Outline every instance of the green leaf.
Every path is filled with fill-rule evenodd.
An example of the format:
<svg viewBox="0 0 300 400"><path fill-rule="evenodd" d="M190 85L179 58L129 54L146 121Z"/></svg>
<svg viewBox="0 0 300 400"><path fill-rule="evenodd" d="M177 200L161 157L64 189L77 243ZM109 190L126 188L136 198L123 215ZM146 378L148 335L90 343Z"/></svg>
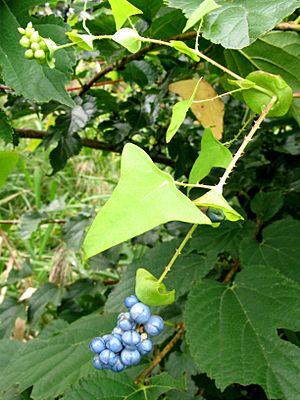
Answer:
<svg viewBox="0 0 300 400"><path fill-rule="evenodd" d="M300 285L274 269L266 266L253 266L238 275L232 286L226 286L218 282L208 281L201 282L192 289L186 305L185 316L187 339L193 357L201 371L206 372L208 376L216 380L216 384L222 391L227 386L238 381L241 385L258 384L262 386L266 392L268 398L287 400L298 398L300 394L300 349L294 345L280 338L277 333L277 328L287 328L298 332L300 328Z"/></svg>
<svg viewBox="0 0 300 400"><path fill-rule="evenodd" d="M201 143L201 151L193 166L189 176L189 184L196 184L209 174L213 167L218 167L226 169L230 162L232 158L231 152L221 143L215 138L210 128L205 128Z"/></svg>
<svg viewBox="0 0 300 400"><path fill-rule="evenodd" d="M19 230L19 235L22 240L30 239L32 233L36 231L39 225L44 219L48 217L47 213L36 210L33 210L33 211L26 213L23 214L20 219Z"/></svg>
<svg viewBox="0 0 300 400"><path fill-rule="evenodd" d="M141 10L134 6L126 0L109 0L109 2L111 6L115 21L116 25L116 30L119 31L130 16L143 13Z"/></svg>
<svg viewBox="0 0 300 400"><path fill-rule="evenodd" d="M167 291L166 286L162 283L158 282L158 279L145 269L139 268L136 273L136 277L135 292L137 297L144 303L150 306L159 306L171 304L175 301L175 290Z"/></svg>
<svg viewBox="0 0 300 400"><path fill-rule="evenodd" d="M83 212L79 213L73 217L71 217L63 227L63 237L67 244L68 248L72 249L72 250L76 251L80 250L83 242L85 229L89 223L91 218L91 214L83 211Z"/></svg>
<svg viewBox="0 0 300 400"><path fill-rule="evenodd" d="M229 50L225 51L225 55L228 67L244 77L252 71L256 69L261 69L270 73L281 75L294 92L300 91L300 56L299 52L300 38L296 32L287 32L275 31L267 34L260 38L250 46L240 51L235 51ZM291 110L294 117L300 125L300 99L294 99L292 105Z"/></svg>
<svg viewBox="0 0 300 400"><path fill-rule="evenodd" d="M74 105L73 101L65 90L65 84L69 83L72 77L72 66L75 61L72 48L64 49L56 53L56 69L51 69L46 65L40 65L34 60L27 60L24 56L24 49L19 45L20 35L17 29L20 25L23 26L23 19L26 18L26 8L39 2L34 1L23 3L21 8L18 3L0 0L0 34L1 38L0 51L0 61L2 68L3 78L6 84L15 90L18 95L22 95L26 98L38 102L47 102L51 100L57 101L71 107ZM44 38L51 37L57 44L63 44L67 42L65 32L69 29L68 25L63 23L62 19L52 16L48 16L35 21L34 26Z"/></svg>
<svg viewBox="0 0 300 400"><path fill-rule="evenodd" d="M0 152L0 190L6 181L6 180L9 175L13 170L18 161L19 158L18 153L14 152L3 151L5 152Z"/></svg>
<svg viewBox="0 0 300 400"><path fill-rule="evenodd" d="M117 374L112 372L101 371L82 381L67 391L64 397L64 400L81 400L84 398L89 398L95 400L103 400L107 399L112 400L125 400L130 398L130 400L157 400L161 394L168 392L170 390L185 390L185 380L183 376L181 379L175 379L166 373L162 373L151 378L149 384L145 385L136 385L132 383L132 378L126 373Z"/></svg>
<svg viewBox="0 0 300 400"><path fill-rule="evenodd" d="M0 306L0 338L4 337L8 338L11 336L14 326L16 318L19 317L26 320L26 315L25 308L23 304L17 302L17 300L9 296Z"/></svg>
<svg viewBox="0 0 300 400"><path fill-rule="evenodd" d="M299 6L299 0L276 0L262 0L258 2L255 0L237 0L233 1L223 0L218 0L218 3L221 7L213 11L204 17L203 32L203 36L214 43L219 43L226 48L244 48L254 41L261 35L272 29L278 23L287 16L293 13ZM187 18L189 19L199 7L199 0L165 0L165 3L171 7L182 9Z"/></svg>
<svg viewBox="0 0 300 400"><path fill-rule="evenodd" d="M200 197L195 200L194 201L195 204L200 207L211 207L219 210L223 210L227 220L232 221L236 221L244 218L230 206L223 196L216 190L212 189Z"/></svg>
<svg viewBox="0 0 300 400"><path fill-rule="evenodd" d="M77 383L80 378L90 375L94 371L93 364L93 355L88 349L89 342L93 337L110 333L116 322L116 315L103 316L97 315L92 315L80 319L54 335L50 337L34 339L28 342L17 351L6 366L1 372L0 391L6 391L14 385L18 383L20 392L32 386L33 386L31 397L35 400L44 400L53 399L62 394L71 385Z"/></svg>
<svg viewBox="0 0 300 400"><path fill-rule="evenodd" d="M176 300L190 291L192 283L206 276L209 271L215 266L217 253L215 252L216 246L212 246L208 249L202 246L201 243L194 241L195 245L190 246L188 251L184 251L177 259L168 274L167 281L168 287L175 289ZM120 304L124 301L124 297L133 294L133 289L135 282L136 272L142 265L155 276L160 276L168 262L169 262L181 241L177 239L169 242L160 243L146 252L144 256L135 260L129 265L118 284L110 295L105 305L106 312L116 312L120 310ZM234 243L234 232L231 230L226 239L231 236L233 238L232 242ZM201 238L203 239L202 231L205 226L201 228Z"/></svg>
<svg viewBox="0 0 300 400"><path fill-rule="evenodd" d="M125 146L122 154L121 171L121 178L109 201L105 204L96 217L85 238L84 247L85 253L88 258L115 245L147 231L159 225L173 220L191 223L204 224L211 224L210 220L182 193L176 187L173 178L168 174L156 167L148 155L139 147L129 143Z"/></svg>
<svg viewBox="0 0 300 400"><path fill-rule="evenodd" d="M254 82L269 93L262 92L256 88L251 88L243 92L243 96L245 101L252 111L258 114L260 114L271 100L272 96L277 96L277 101L272 107L268 114L269 117L273 116L277 117L285 115L288 111L292 103L293 99L292 89L287 84L281 76L267 73L263 71L253 71L245 78Z"/></svg>
<svg viewBox="0 0 300 400"><path fill-rule="evenodd" d="M275 222L265 228L262 233L262 241L244 239L240 245L240 253L241 261L244 267L252 267L253 265L266 264L278 269L287 276L300 282L300 248L299 244L300 230L300 222L289 218Z"/></svg>
<svg viewBox="0 0 300 400"><path fill-rule="evenodd" d="M128 28L122 28L113 35L112 38L114 41L118 43L124 47L129 51L132 53L136 53L141 47L141 42L140 37L137 32L132 29Z"/></svg>
<svg viewBox="0 0 300 400"><path fill-rule="evenodd" d="M184 42L176 40L170 40L170 44L177 50L182 53L187 55L192 59L197 62L201 61L200 60L200 57L196 55L192 49L187 46Z"/></svg>
<svg viewBox="0 0 300 400"><path fill-rule="evenodd" d="M182 100L175 104L172 110L171 122L166 133L166 142L169 143L180 127L184 121L187 113L192 104L200 82L202 81L200 80L199 79L197 83L189 100Z"/></svg>
<svg viewBox="0 0 300 400"><path fill-rule="evenodd" d="M3 140L5 144L11 143L13 140L13 136L14 132L8 121L8 120L5 114L1 109L0 112L0 139L2 139Z"/></svg>
<svg viewBox="0 0 300 400"><path fill-rule="evenodd" d="M284 203L283 196L281 192L259 192L254 197L251 202L251 210L255 213L261 218L263 222L267 221L275 215L282 207Z"/></svg>
<svg viewBox="0 0 300 400"><path fill-rule="evenodd" d="M64 288L55 285L51 283L48 283L38 288L32 296L29 301L29 321L34 327L39 319L45 311L47 306L51 304L57 307L61 304L61 300L64 292Z"/></svg>
<svg viewBox="0 0 300 400"><path fill-rule="evenodd" d="M96 37L91 35L85 34L79 34L78 35L77 30L73 30L70 32L66 32L67 37L73 42L80 48L87 51L92 51L94 50L93 41L94 41Z"/></svg>
<svg viewBox="0 0 300 400"><path fill-rule="evenodd" d="M132 85L136 84L140 86L141 88L152 83L154 83L157 77L157 74L151 63L143 60L137 61L139 60L134 60L127 65L125 69L122 73L124 80Z"/></svg>
<svg viewBox="0 0 300 400"><path fill-rule="evenodd" d="M184 32L191 28L205 16L209 13L221 7L222 6L218 4L213 0L204 0L199 6L197 9L195 9L189 18L183 31Z"/></svg>

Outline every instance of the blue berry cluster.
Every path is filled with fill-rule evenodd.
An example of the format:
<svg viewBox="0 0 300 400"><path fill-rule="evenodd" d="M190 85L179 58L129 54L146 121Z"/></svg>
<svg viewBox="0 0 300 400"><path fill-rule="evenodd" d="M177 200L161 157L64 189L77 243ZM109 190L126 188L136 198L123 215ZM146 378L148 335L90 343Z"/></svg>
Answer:
<svg viewBox="0 0 300 400"><path fill-rule="evenodd" d="M150 308L141 302L134 294L125 299L124 303L129 312L120 313L117 319L117 326L113 329L112 333L99 337L94 338L90 343L89 348L95 353L93 364L96 369L109 369L115 372L120 372L129 367L137 364L141 361L141 356L151 352L153 345L149 336L156 336L160 334L164 327L164 320L159 316L155 315L151 316Z"/></svg>

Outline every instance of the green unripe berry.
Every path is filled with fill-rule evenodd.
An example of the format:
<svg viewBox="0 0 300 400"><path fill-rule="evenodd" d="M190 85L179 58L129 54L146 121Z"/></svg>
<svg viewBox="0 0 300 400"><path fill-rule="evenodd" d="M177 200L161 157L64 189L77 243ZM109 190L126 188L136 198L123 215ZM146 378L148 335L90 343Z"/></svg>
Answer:
<svg viewBox="0 0 300 400"><path fill-rule="evenodd" d="M25 58L29 59L33 59L34 55L34 53L32 49L27 49L29 50L26 50L24 54L25 56Z"/></svg>
<svg viewBox="0 0 300 400"><path fill-rule="evenodd" d="M20 34L24 35L26 32L24 28L20 27L19 26L18 30Z"/></svg>
<svg viewBox="0 0 300 400"><path fill-rule="evenodd" d="M39 50L40 49L40 45L36 42L33 42L31 45L31 49L35 51Z"/></svg>
<svg viewBox="0 0 300 400"><path fill-rule="evenodd" d="M40 48L44 50L45 51L49 50L48 49L48 48L44 40L42 39L39 43Z"/></svg>
<svg viewBox="0 0 300 400"><path fill-rule="evenodd" d="M26 37L29 38L30 38L35 31L35 29L33 28L29 28L31 29L26 28L25 33Z"/></svg>
<svg viewBox="0 0 300 400"><path fill-rule="evenodd" d="M39 60L44 60L45 58L45 54L44 50L40 49L39 49L35 51L34 54L34 58L35 58Z"/></svg>
<svg viewBox="0 0 300 400"><path fill-rule="evenodd" d="M34 31L36 32L33 32L30 38L30 40L33 44L33 42L38 42L42 39L41 38L38 31Z"/></svg>
<svg viewBox="0 0 300 400"><path fill-rule="evenodd" d="M25 48L29 48L30 46L30 40L25 36L23 36L20 40L19 42L21 46Z"/></svg>

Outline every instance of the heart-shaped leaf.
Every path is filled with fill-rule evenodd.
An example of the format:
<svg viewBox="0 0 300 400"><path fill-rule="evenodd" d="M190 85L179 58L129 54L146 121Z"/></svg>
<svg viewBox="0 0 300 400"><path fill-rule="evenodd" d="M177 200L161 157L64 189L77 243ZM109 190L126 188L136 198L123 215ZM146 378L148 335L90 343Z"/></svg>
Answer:
<svg viewBox="0 0 300 400"><path fill-rule="evenodd" d="M177 189L173 179L170 175L156 167L149 156L137 146L129 143L124 147L121 164L121 178L110 199L99 212L92 224L85 239L84 246L85 253L88 258L111 247L151 229L161 224L171 221L180 221L189 223L206 224L211 225L211 221L204 215L190 199Z"/></svg>
<svg viewBox="0 0 300 400"><path fill-rule="evenodd" d="M139 268L136 273L136 277L135 292L140 301L150 306L159 306L171 304L175 301L175 290L167 291L166 286L162 283L159 282L157 278L145 269Z"/></svg>

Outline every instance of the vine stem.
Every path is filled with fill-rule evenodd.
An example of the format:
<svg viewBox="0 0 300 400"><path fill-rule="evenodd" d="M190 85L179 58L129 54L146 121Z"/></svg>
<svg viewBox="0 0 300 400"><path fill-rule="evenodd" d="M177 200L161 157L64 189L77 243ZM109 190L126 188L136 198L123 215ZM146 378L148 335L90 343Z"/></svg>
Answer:
<svg viewBox="0 0 300 400"><path fill-rule="evenodd" d="M212 187L207 187L211 189L214 188L218 193L222 194L223 188L228 178L235 166L237 162L242 155L246 147L251 140L270 110L277 100L277 96L272 96L271 100L267 106L263 110L250 131L245 137L241 145L235 154L225 171L219 182L216 186ZM198 225L199 224L193 224L177 249L158 280L158 283L162 283L168 273L171 269L176 260L191 237ZM189 186L189 184L182 184L178 182L174 182L185 186Z"/></svg>
<svg viewBox="0 0 300 400"><path fill-rule="evenodd" d="M245 137L241 145L235 154L230 163L226 169L218 184L215 188L221 194L224 186L228 178L235 166L237 162L242 155L246 147L251 140L270 110L277 100L277 96L273 96L268 105L264 109L258 118L255 122L251 130Z"/></svg>
<svg viewBox="0 0 300 400"><path fill-rule="evenodd" d="M199 224L193 224L191 228L189 230L185 237L178 248L176 250L172 258L165 268L163 272L158 280L158 283L162 283L162 282L168 273L183 249L188 241L191 237L198 225Z"/></svg>

